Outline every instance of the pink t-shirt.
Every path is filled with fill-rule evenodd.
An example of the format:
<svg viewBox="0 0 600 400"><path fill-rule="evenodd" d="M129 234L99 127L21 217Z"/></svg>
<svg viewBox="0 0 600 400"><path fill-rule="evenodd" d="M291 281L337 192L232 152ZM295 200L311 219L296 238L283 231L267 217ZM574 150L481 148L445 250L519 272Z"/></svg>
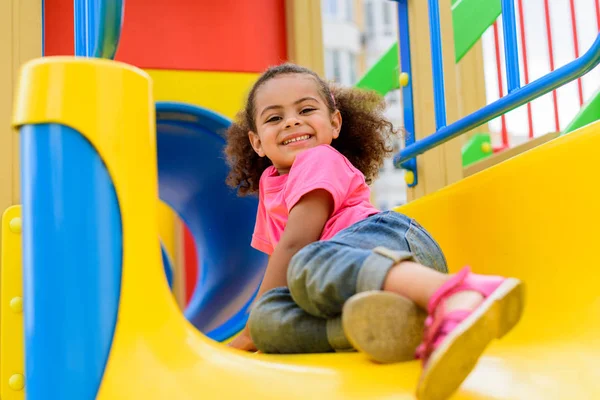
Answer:
<svg viewBox="0 0 600 400"><path fill-rule="evenodd" d="M352 165L346 157L329 145L320 145L298 154L288 174L280 175L273 166L268 167L262 174L259 185L259 203L255 228L251 244L255 248L270 255L283 234L290 211L303 195L317 189L323 189L331 193L334 203L334 209L324 228L320 240L331 239L335 234L357 222L379 212L370 202L370 190L362 173Z"/></svg>

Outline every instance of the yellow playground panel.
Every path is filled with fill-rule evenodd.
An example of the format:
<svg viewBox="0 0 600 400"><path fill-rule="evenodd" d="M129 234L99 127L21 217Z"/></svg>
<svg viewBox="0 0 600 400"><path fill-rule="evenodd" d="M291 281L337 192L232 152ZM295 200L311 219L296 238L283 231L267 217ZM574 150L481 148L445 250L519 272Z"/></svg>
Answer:
<svg viewBox="0 0 600 400"><path fill-rule="evenodd" d="M0 249L0 262L2 266L0 277L0 355L0 398L4 400L24 400L24 334L23 311L22 264L21 239L21 206L13 206L6 210L2 217L2 245Z"/></svg>
<svg viewBox="0 0 600 400"><path fill-rule="evenodd" d="M74 127L90 141L102 158L113 180L122 216L124 254L119 317L98 397L108 399L178 399L216 398L295 399L412 399L420 370L419 361L386 365L372 363L359 353L287 355L250 354L231 349L202 335L185 319L168 290L163 275L157 238L156 210L157 176L153 135L154 107L150 79L143 71L114 61L65 59L36 61L25 66L14 125L52 122ZM571 399L600 398L600 370L596 365L600 355L600 304L597 293L596 229L600 224L600 190L594 182L596 150L600 145L600 122L554 140L398 209L417 219L438 239L453 271L468 263L478 272L517 276L527 284L527 307L519 326L501 341L492 345L454 398L459 399ZM55 93L62 80L64 100L58 107L45 108L47 93ZM97 98L95 112L80 107L83 94ZM118 84L128 88L117 93L110 90Z"/></svg>

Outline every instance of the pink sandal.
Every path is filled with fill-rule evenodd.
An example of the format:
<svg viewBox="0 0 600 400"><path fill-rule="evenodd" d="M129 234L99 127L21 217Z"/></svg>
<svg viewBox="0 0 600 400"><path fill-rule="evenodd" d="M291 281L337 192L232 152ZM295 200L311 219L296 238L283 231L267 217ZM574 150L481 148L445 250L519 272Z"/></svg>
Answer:
<svg viewBox="0 0 600 400"><path fill-rule="evenodd" d="M425 322L425 331L422 343L417 350L417 357L422 360L424 368L417 389L417 398L422 399L446 399L455 391L474 368L480 356L491 341L495 338L501 338L515 326L521 317L524 301L524 290L522 282L517 279L472 274L469 267L465 267L446 282L431 298L428 305L428 316ZM482 294L484 298L483 302L473 310L457 310L446 313L444 309L444 300L452 295L464 291L475 291Z"/></svg>

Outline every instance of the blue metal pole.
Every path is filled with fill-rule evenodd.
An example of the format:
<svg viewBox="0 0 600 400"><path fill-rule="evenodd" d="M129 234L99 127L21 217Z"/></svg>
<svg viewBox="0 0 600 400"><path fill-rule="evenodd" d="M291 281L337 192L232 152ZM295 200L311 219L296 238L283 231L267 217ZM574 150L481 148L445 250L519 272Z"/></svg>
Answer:
<svg viewBox="0 0 600 400"><path fill-rule="evenodd" d="M507 95L475 112L439 130L433 134L403 149L399 154L394 157L394 164L399 165L405 161L415 157L420 154L509 111L549 92L582 76L600 64L600 35L598 35L594 43L584 55L566 65Z"/></svg>
<svg viewBox="0 0 600 400"><path fill-rule="evenodd" d="M405 147L415 143L414 103L413 105L411 60L408 9L408 0L398 0L398 16L400 63L401 72L407 74L408 78L407 84L401 87L402 92L405 138ZM413 172L414 179L412 183L408 183L409 188L415 186L418 182L416 159L414 158L403 163L402 168Z"/></svg>
<svg viewBox="0 0 600 400"><path fill-rule="evenodd" d="M74 6L75 26L75 55L77 56L92 57L95 45L94 42L95 23L94 16L94 0L75 0Z"/></svg>
<svg viewBox="0 0 600 400"><path fill-rule="evenodd" d="M81 56L92 57L94 52L96 37L95 0L74 0L74 34L75 56Z"/></svg>
<svg viewBox="0 0 600 400"><path fill-rule="evenodd" d="M432 66L432 71L434 94L436 128L439 130L446 125L446 112L444 86L444 77L441 38L439 10L438 0L429 0L429 19Z"/></svg>
<svg viewBox="0 0 600 400"><path fill-rule="evenodd" d="M514 0L502 0L503 39L504 37L505 57L506 69L508 85L508 94L520 87L520 82L519 63L516 26L516 18L514 6Z"/></svg>
<svg viewBox="0 0 600 400"><path fill-rule="evenodd" d="M96 57L110 59L114 58L117 50L120 37L124 6L124 0L74 0L74 28L75 56Z"/></svg>

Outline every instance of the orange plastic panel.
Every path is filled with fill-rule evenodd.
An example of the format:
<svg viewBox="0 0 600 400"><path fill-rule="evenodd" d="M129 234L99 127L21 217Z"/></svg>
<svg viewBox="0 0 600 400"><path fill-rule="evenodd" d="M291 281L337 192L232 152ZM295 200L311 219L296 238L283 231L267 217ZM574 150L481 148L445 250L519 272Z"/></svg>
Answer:
<svg viewBox="0 0 600 400"><path fill-rule="evenodd" d="M126 0L125 5L124 23L116 59L145 69L164 69L247 72L260 72L270 65L287 60L285 13L284 0L255 0L251 1L225 0L216 1L212 0ZM73 55L73 0L45 0L45 55Z"/></svg>

